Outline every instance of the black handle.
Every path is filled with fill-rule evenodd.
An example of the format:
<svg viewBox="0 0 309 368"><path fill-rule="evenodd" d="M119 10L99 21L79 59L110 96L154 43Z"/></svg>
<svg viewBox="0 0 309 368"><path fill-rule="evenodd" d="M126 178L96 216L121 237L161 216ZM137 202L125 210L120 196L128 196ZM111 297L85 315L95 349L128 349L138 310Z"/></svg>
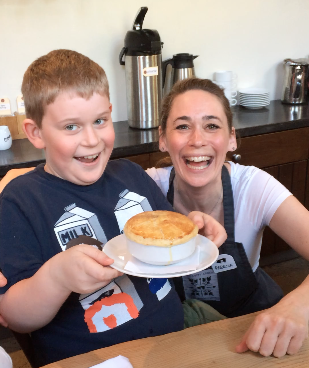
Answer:
<svg viewBox="0 0 309 368"><path fill-rule="evenodd" d="M143 25L144 18L148 10L148 7L141 7L137 14L133 24L133 30L141 30Z"/></svg>
<svg viewBox="0 0 309 368"><path fill-rule="evenodd" d="M233 160L235 163L240 162L241 158L241 155L239 154L233 154L232 156Z"/></svg>
<svg viewBox="0 0 309 368"><path fill-rule="evenodd" d="M125 65L125 61L123 59L124 54L127 52L127 47L123 47L119 55L119 61L120 65Z"/></svg>
<svg viewBox="0 0 309 368"><path fill-rule="evenodd" d="M167 65L170 64L171 64L173 68L174 65L173 60L173 58L169 58L171 59L168 59L162 62L162 88L164 88L166 73Z"/></svg>

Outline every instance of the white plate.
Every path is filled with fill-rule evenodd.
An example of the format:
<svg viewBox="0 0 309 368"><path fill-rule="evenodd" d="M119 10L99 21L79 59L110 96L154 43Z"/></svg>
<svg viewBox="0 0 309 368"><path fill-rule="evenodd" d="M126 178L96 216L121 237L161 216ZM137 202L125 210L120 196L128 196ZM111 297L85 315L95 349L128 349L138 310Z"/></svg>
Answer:
<svg viewBox="0 0 309 368"><path fill-rule="evenodd" d="M240 105L243 107L249 109L261 109L268 106L270 105L260 106L246 106Z"/></svg>
<svg viewBox="0 0 309 368"><path fill-rule="evenodd" d="M260 107L271 105L268 103L253 103L255 104L244 103L240 102L239 104L242 106L248 107L252 106L250 107L257 107L262 106Z"/></svg>
<svg viewBox="0 0 309 368"><path fill-rule="evenodd" d="M266 89L262 88L242 88L238 90L240 93L245 94L265 94L269 93Z"/></svg>
<svg viewBox="0 0 309 368"><path fill-rule="evenodd" d="M114 237L105 244L103 250L106 255L114 260L114 263L110 266L120 271L130 275L149 278L170 278L192 274L207 268L213 264L218 257L219 253L217 246L204 236L198 235L196 237L197 242L195 251L186 261L187 264L190 260L196 258L196 252L199 252L199 263L194 270L186 271L179 271L178 263L165 266L147 265L147 268L151 267L151 272L144 273L142 272L132 272L125 269L126 264L133 256L128 252L126 239L124 234ZM166 273L161 273L163 269Z"/></svg>
<svg viewBox="0 0 309 368"><path fill-rule="evenodd" d="M244 101L270 101L270 98L268 97L239 97L239 100Z"/></svg>
<svg viewBox="0 0 309 368"><path fill-rule="evenodd" d="M241 105L248 106L246 105L251 106L256 106L254 105L259 106L268 105L271 103L267 102L262 102L264 103L260 102L254 103L240 102Z"/></svg>

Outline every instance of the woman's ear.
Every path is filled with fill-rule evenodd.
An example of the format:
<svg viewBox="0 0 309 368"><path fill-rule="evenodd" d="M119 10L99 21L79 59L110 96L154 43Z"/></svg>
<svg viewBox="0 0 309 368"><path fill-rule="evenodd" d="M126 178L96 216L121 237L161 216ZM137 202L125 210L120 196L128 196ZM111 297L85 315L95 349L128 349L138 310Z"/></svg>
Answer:
<svg viewBox="0 0 309 368"><path fill-rule="evenodd" d="M37 125L32 119L25 119L23 122L23 130L29 140L36 148L40 149L44 149L45 147L45 143L42 137L42 133L40 128Z"/></svg>
<svg viewBox="0 0 309 368"><path fill-rule="evenodd" d="M159 148L161 152L168 152L166 145L166 138L164 134L163 136L162 130L160 125L159 127Z"/></svg>
<svg viewBox="0 0 309 368"><path fill-rule="evenodd" d="M232 127L232 129L229 140L229 147L228 151L231 151L232 152L236 150L237 149L237 145L236 132L234 127Z"/></svg>

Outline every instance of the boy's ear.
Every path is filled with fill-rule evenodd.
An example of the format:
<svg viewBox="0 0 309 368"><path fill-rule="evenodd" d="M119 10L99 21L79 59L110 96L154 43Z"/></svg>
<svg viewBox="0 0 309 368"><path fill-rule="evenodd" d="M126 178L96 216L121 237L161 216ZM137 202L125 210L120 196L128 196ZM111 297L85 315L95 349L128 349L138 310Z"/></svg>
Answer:
<svg viewBox="0 0 309 368"><path fill-rule="evenodd" d="M36 148L40 149L44 149L45 147L45 143L42 137L41 130L32 119L25 119L23 122L23 130L29 140Z"/></svg>

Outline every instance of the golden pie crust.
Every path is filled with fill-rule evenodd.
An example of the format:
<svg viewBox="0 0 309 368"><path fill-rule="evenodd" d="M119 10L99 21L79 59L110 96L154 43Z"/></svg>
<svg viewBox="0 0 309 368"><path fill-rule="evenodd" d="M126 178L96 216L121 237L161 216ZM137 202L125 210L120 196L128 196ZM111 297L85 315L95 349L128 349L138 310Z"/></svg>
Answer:
<svg viewBox="0 0 309 368"><path fill-rule="evenodd" d="M198 234L198 227L187 217L179 213L168 211L149 211L147 212L143 212L134 216L127 221L124 227L124 233L128 239L140 244L157 246L162 247L170 247L187 242Z"/></svg>

